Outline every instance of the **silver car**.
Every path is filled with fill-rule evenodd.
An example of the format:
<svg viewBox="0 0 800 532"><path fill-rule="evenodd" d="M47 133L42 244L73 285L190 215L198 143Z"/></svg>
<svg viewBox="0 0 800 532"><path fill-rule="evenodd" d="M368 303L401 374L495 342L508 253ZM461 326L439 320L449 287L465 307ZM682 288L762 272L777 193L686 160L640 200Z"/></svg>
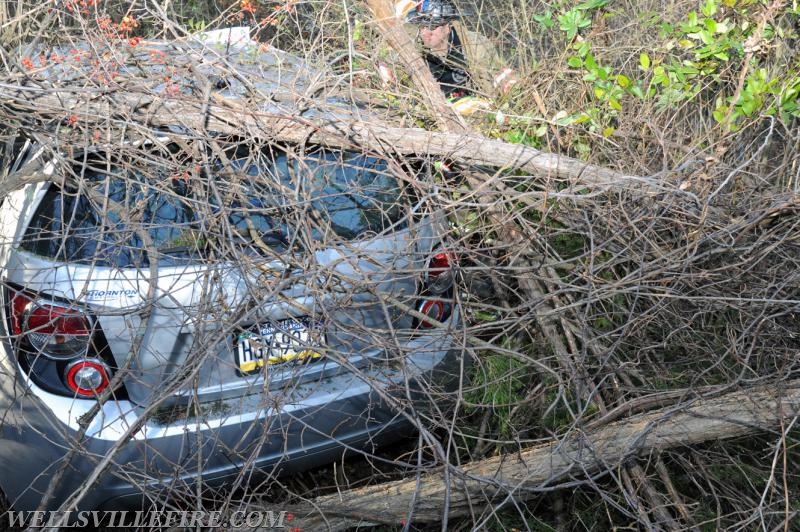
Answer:
<svg viewBox="0 0 800 532"><path fill-rule="evenodd" d="M230 134L199 137L177 123L175 127L152 131L132 131L118 142L87 141L80 147L54 147L35 139L19 139L10 164L10 176L39 176L4 198L0 211L0 284L4 330L0 350L0 487L14 510L136 507L151 502L189 498L206 489L243 487L256 479L302 470L393 439L409 429L414 411L407 408L411 401L458 372L460 353L454 346L460 316L453 286L455 256L443 236L447 227L442 214L425 210L432 170L425 164L394 161L363 151L268 143ZM235 81L216 82L225 97L237 97ZM194 51L207 60L208 46L181 49L181 57Z"/></svg>

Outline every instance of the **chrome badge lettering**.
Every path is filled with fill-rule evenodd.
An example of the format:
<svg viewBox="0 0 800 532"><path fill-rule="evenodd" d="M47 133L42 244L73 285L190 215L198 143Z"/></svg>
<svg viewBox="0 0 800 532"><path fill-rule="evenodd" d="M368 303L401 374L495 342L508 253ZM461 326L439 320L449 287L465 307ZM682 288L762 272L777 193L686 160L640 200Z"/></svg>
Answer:
<svg viewBox="0 0 800 532"><path fill-rule="evenodd" d="M138 296L138 290L128 289L126 290L91 290L87 291L85 298L86 301L105 301L115 299L134 297Z"/></svg>

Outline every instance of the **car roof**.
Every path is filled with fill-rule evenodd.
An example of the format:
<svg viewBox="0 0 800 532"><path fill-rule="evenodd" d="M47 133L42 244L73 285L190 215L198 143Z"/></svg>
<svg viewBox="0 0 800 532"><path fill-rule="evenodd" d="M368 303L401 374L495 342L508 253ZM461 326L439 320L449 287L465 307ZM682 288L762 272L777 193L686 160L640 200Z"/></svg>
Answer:
<svg viewBox="0 0 800 532"><path fill-rule="evenodd" d="M203 97L209 89L224 98L250 102L261 112L289 112L306 117L343 113L353 110L356 104L343 98L327 97L313 104L334 76L328 69L315 67L308 60L266 44L252 40L248 27L233 27L192 34L173 40L86 40L40 49L30 56L39 58L36 68L27 73L33 78L44 79L59 86L74 88L81 86L94 89L103 84L110 90L136 91L170 97L187 96Z"/></svg>

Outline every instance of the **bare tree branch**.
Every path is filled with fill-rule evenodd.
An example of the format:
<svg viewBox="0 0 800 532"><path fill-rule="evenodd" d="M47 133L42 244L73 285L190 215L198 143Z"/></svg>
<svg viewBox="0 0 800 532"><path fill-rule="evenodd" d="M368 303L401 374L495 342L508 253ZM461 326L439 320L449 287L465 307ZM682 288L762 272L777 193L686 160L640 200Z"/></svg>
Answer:
<svg viewBox="0 0 800 532"><path fill-rule="evenodd" d="M672 448L692 445L711 440L735 438L765 430L774 430L800 414L800 381L790 381L779 385L732 392L713 398L703 398L624 419L585 433L577 429L560 440L534 446L515 454L504 455L464 465L451 472L452 486L445 484L443 469L426 473L420 477L367 487L313 499L303 506L294 506L295 525L303 528L339 530L362 523L398 524L405 519L410 507L417 522L435 522L441 520L444 492L449 492L450 517L470 515L476 500L492 501L512 493L517 500L548 491L566 483L579 483L599 472L610 471L630 460Z"/></svg>

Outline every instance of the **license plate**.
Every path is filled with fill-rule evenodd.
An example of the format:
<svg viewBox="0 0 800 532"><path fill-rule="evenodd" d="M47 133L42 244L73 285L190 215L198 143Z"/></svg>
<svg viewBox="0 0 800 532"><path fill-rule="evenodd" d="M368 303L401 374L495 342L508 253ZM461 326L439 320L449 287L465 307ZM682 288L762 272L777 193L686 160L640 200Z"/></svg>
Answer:
<svg viewBox="0 0 800 532"><path fill-rule="evenodd" d="M239 334L236 344L236 361L239 371L246 374L256 371L266 365L273 365L308 362L322 358L320 351L324 343L324 337L319 323L313 323L306 319L281 320L275 324L264 324L253 330Z"/></svg>

